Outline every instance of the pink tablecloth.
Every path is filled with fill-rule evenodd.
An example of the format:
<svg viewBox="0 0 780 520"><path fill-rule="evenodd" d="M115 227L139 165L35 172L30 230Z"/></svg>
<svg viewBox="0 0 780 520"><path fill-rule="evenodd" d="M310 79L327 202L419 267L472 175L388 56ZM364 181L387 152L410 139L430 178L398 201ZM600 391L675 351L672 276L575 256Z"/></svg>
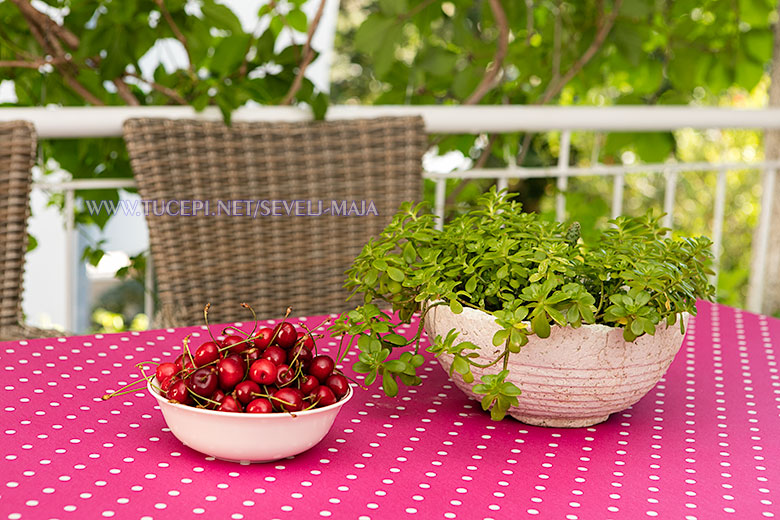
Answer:
<svg viewBox="0 0 780 520"><path fill-rule="evenodd" d="M285 518L449 518L523 518L590 519L594 518L755 519L778 514L780 387L773 343L780 340L780 321L720 306L703 304L669 373L640 403L593 428L570 430L530 427L510 419L495 423L453 386L434 360L425 365L424 386L403 390L397 398L386 398L377 391L357 392L322 443L298 457L271 464L243 465L213 460L183 446L168 432L153 399L141 392L103 402L99 396L129 379L136 362L171 356L187 329L6 343L0 346L0 366L3 370L0 500L2 518Z"/></svg>

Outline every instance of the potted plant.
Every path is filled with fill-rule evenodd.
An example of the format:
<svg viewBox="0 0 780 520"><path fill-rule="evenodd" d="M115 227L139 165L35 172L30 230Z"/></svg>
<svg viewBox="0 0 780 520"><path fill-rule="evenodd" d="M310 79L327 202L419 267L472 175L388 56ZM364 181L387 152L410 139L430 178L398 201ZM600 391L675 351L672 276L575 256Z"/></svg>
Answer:
<svg viewBox="0 0 780 520"><path fill-rule="evenodd" d="M344 353L356 342L361 352L354 366L369 386L380 377L386 395L396 395L399 382L410 386L422 383L415 370L425 361L419 352L421 333L426 330L431 341L429 348L456 383L498 421L508 413L530 424L573 427L594 424L638 401L660 379L682 344L686 316L696 313L696 299L711 299L715 289L708 283L709 238L671 238L657 216L619 217L593 241L582 242L579 223L567 226L521 210L520 204L493 190L481 197L479 206L436 229L434 216L423 213L421 205L404 204L380 236L368 242L347 273L346 286L360 303L335 321L330 330L351 338ZM397 327L408 322L420 310L419 327L411 342L396 332Z"/></svg>

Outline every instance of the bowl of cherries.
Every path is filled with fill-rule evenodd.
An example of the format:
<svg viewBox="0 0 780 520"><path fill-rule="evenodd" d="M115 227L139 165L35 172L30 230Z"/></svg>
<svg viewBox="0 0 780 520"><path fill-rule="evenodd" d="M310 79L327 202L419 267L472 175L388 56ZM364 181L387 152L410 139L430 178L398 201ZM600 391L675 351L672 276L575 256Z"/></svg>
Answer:
<svg viewBox="0 0 780 520"><path fill-rule="evenodd" d="M183 353L175 359L158 365L154 375L147 378L148 391L157 400L165 421L172 434L190 448L219 459L233 461L268 462L292 456L307 450L321 441L329 431L342 407L354 394L346 376L336 369L334 360L330 356L317 353L316 340L317 335L307 329L299 330L286 319L273 327L253 328L250 333L234 328L225 329L226 336L222 339L213 338L192 349L185 337Z"/></svg>

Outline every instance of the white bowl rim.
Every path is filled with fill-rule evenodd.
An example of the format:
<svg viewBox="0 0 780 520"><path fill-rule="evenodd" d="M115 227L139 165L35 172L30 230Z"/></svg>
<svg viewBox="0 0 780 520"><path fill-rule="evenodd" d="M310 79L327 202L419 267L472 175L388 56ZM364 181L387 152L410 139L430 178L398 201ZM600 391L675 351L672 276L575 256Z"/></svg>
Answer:
<svg viewBox="0 0 780 520"><path fill-rule="evenodd" d="M147 389L152 396L162 405L167 405L182 408L192 412L221 417L231 416L232 417L251 417L257 420L289 420L292 413L295 416L306 416L326 413L342 406L353 397L355 392L351 385L348 384L348 392L342 399L331 405L320 408L309 410L286 413L281 412L269 413L228 412L199 408L170 401L159 394L152 387L152 382L158 383L157 378L152 376L147 383Z"/></svg>
<svg viewBox="0 0 780 520"><path fill-rule="evenodd" d="M497 318L492 313L471 307L467 306L463 306L463 311L459 314L463 316L469 315L473 317L479 317L480 320L496 323ZM582 323L579 328L599 332L608 332L616 330L623 330L618 327L608 325L601 323ZM687 324L691 314L686 311L677 314L675 325L677 325L680 319L684 320L687 332ZM443 305L437 305L436 308L442 308L451 314L457 316L445 302ZM555 324L550 328L568 328L572 330L576 330L574 327L562 326ZM662 320L656 327L656 331L661 326L666 324L666 320ZM527 321L522 322L526 324L531 324Z"/></svg>

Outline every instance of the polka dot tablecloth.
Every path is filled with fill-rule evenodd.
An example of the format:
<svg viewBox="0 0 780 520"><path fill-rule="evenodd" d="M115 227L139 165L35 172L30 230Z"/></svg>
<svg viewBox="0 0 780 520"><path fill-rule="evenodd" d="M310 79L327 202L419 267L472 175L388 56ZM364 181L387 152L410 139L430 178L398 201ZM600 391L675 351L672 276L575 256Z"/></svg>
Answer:
<svg viewBox="0 0 780 520"><path fill-rule="evenodd" d="M383 397L378 390L360 391L344 408L326 439L306 453L274 463L245 465L214 460L182 445L168 431L153 398L140 391L103 402L99 396L130 381L138 362L172 357L186 332L207 336L202 328L167 330L4 343L0 347L0 365L3 369L0 518L233 518L324 518L395 519L478 518L633 519L651 517L682 519L753 519L780 515L777 503L780 389L774 346L780 339L780 321L721 306L700 304L682 347L666 377L639 403L595 427L571 430L531 427L510 419L496 423L456 389L432 358L423 367L424 386L402 389L397 398ZM336 343L325 338L320 345L334 353ZM354 352L347 359L347 373L356 356Z"/></svg>

